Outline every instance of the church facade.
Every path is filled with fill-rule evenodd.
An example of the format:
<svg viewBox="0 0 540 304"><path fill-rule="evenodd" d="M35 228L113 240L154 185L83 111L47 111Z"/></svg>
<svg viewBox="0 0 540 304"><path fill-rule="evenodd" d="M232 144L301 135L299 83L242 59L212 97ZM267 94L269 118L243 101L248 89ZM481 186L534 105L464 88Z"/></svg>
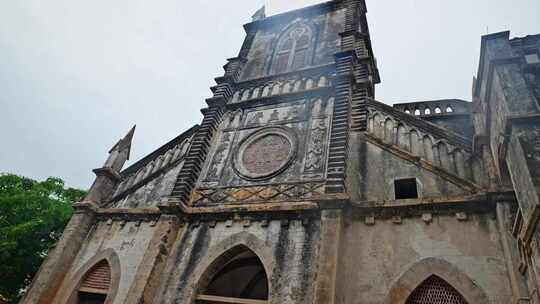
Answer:
<svg viewBox="0 0 540 304"><path fill-rule="evenodd" d="M245 26L246 38L237 57L229 59L202 111L203 121L127 168L122 168L130 153L133 129L110 150L105 166L94 170L97 177L84 200L74 205L75 212L60 241L50 252L21 303L117 303L208 303L267 304L273 303L444 304L507 304L540 303L540 230L540 35L510 39L508 31L482 37L480 64L473 86L472 102L455 99L402 103L391 106L375 100L375 85L380 81L368 27L365 0L336 0L269 17L259 10Z"/></svg>

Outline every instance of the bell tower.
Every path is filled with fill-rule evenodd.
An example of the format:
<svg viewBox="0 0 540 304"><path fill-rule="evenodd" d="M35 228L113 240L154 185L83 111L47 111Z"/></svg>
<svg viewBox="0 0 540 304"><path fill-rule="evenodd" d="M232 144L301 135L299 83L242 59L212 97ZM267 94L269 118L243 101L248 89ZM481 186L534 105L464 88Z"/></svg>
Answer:
<svg viewBox="0 0 540 304"><path fill-rule="evenodd" d="M196 134L190 154L189 166L185 166L177 181L169 205L181 205L192 208L203 206L220 206L317 200L333 194L346 193L347 157L349 132L366 130L366 99L374 96L374 84L380 81L371 45L364 1L333 1L266 18L263 11L256 12L253 22L244 25L247 35L238 57L229 59L224 76L216 79L217 85L211 89L215 95L207 101L202 128Z"/></svg>
<svg viewBox="0 0 540 304"><path fill-rule="evenodd" d="M266 251L267 296L256 299L287 303L333 303L338 249L342 219L341 211L347 198L347 168L350 136L354 132L365 131L367 124L367 101L374 96L374 85L380 81L371 45L364 0L328 1L327 2L267 18L263 8L254 14L253 21L245 25L246 37L237 57L228 59L223 76L216 78L217 84L211 88L214 94L207 102L201 127L194 133L191 147L168 200L160 205L161 211L181 214L190 232L188 238L193 245L174 258L182 260L171 273L190 272L189 265L200 263L207 252L196 246L211 246L217 240L248 247L259 259ZM191 281L187 279L162 288L161 299L196 298L204 304L218 296L243 303L233 295L220 293L202 283L196 292L187 288ZM325 276L316 276L316 267L322 267ZM266 239L268 244L259 244L255 239ZM233 250L225 246L222 251Z"/></svg>

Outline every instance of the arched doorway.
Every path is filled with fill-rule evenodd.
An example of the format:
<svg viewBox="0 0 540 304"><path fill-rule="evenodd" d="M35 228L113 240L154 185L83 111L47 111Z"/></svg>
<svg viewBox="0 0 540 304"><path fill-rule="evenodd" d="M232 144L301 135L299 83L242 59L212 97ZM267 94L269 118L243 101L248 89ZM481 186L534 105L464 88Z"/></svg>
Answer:
<svg viewBox="0 0 540 304"><path fill-rule="evenodd" d="M245 246L237 246L220 256L209 268L204 275L200 285L196 299L196 304L213 304L224 303L247 304L266 304L268 299L268 278L262 262L256 254Z"/></svg>
<svg viewBox="0 0 540 304"><path fill-rule="evenodd" d="M461 294L447 282L435 275L432 275L420 284L411 294L407 299L406 304L467 304L467 303Z"/></svg>
<svg viewBox="0 0 540 304"><path fill-rule="evenodd" d="M77 291L77 304L104 304L109 292L111 283L111 273L109 264L105 259L99 262L86 273Z"/></svg>

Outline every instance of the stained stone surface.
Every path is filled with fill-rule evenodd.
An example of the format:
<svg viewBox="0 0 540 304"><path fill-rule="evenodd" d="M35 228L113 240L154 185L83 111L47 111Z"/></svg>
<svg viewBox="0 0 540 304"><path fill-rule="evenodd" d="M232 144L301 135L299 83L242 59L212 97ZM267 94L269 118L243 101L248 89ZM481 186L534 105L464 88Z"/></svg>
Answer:
<svg viewBox="0 0 540 304"><path fill-rule="evenodd" d="M365 0L336 0L259 20L244 26L247 35L238 57L228 59L223 77L217 77L200 126L191 129L120 173L106 166L95 171L102 174L90 190L96 195L74 206L76 211L61 240L52 249L21 303L70 304L63 295L78 293L77 279L85 275L84 267L111 251L118 259L111 279L119 278L118 286L106 304L151 303L166 304L195 303L212 275L238 261L235 248L250 249L264 267L269 292L267 304L404 304L417 287L435 274L470 304L539 303L536 271L540 268L540 122L538 63L528 63L525 58L532 53L540 53L540 34L510 40L508 32L492 34L482 38L479 72L474 82L472 102L449 100L406 103L393 107L375 100L375 83L380 82L367 24ZM414 180L418 197L399 199L396 179ZM454 111L432 114L450 105ZM417 107L424 115L406 114ZM280 37L295 39L291 45ZM122 161L130 154L126 148Z"/></svg>
<svg viewBox="0 0 540 304"><path fill-rule="evenodd" d="M235 166L241 176L252 179L265 178L277 173L285 167L291 161L294 156L296 147L294 142L296 139L292 136L287 136L284 129L273 129L263 129L260 133L256 133L246 138L236 153L239 154L234 156L237 160Z"/></svg>

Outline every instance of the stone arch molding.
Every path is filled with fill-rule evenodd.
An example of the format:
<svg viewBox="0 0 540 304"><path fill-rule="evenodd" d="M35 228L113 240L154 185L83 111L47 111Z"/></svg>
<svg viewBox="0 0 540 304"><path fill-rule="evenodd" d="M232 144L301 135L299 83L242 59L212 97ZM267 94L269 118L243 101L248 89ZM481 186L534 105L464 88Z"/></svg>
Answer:
<svg viewBox="0 0 540 304"><path fill-rule="evenodd" d="M204 282L211 274L213 264L221 257L230 252L235 250L235 248L244 247L250 250L258 257L262 264L268 278L268 303L271 303L272 295L272 283L270 279L272 272L274 261L271 249L266 243L251 233L245 232L239 232L239 233L232 235L209 249L207 254L197 266L192 275L191 275L195 280L191 283L191 287L192 292L189 303L195 303L195 299L198 292Z"/></svg>
<svg viewBox="0 0 540 304"><path fill-rule="evenodd" d="M318 26L314 24L311 20L301 19L303 18L297 18L284 27L275 38L271 41L270 46L271 51L265 62L266 70L266 74L271 75L274 70L273 66L277 48L279 44L282 40L284 36L297 27L305 27L309 32L310 38L310 42L308 54L308 66L312 64L318 37L319 35L319 30Z"/></svg>
<svg viewBox="0 0 540 304"><path fill-rule="evenodd" d="M465 274L454 265L444 260L437 258L426 258L414 264L394 282L383 304L405 304L408 298L416 288L432 275L436 275L448 283L462 295L469 304L489 304L490 302L486 294L470 277Z"/></svg>
<svg viewBox="0 0 540 304"><path fill-rule="evenodd" d="M112 304L115 300L119 285L121 276L120 260L116 252L112 249L107 249L98 253L79 268L71 277L67 279L67 285L62 289L66 291L60 297L58 303L67 304L75 304L77 301L77 295L79 287L84 277L95 265L104 260L106 260L109 265L111 272L111 282L109 292L105 301L105 304Z"/></svg>

